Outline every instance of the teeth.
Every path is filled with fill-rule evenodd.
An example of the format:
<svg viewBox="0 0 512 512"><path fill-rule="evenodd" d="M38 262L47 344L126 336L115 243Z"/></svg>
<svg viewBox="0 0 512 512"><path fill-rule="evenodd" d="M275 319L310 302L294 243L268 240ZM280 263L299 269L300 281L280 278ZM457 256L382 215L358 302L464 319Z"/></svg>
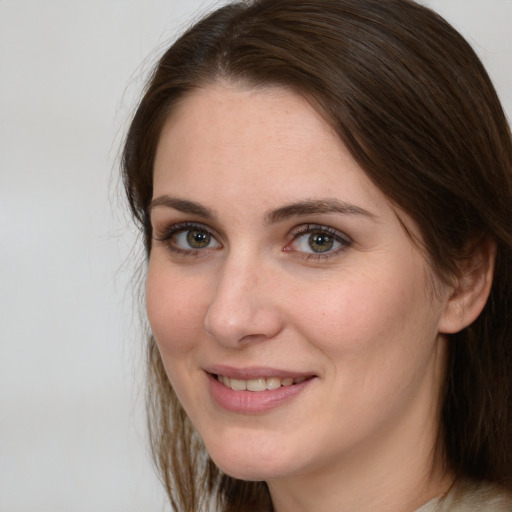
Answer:
<svg viewBox="0 0 512 512"><path fill-rule="evenodd" d="M249 380L248 379L246 389L250 391L262 391L266 389L266 379L262 378L259 379Z"/></svg>
<svg viewBox="0 0 512 512"><path fill-rule="evenodd" d="M271 390L279 388L282 384L281 379L274 377L270 378L267 378L266 381L266 389Z"/></svg>
<svg viewBox="0 0 512 512"><path fill-rule="evenodd" d="M305 377L294 378L290 377L282 378L275 377L253 379L249 380L245 380L230 378L222 375L218 375L217 380L226 386L236 391L242 391L246 390L256 392L267 390L273 390L283 386L290 386L294 384L300 384L308 379Z"/></svg>
<svg viewBox="0 0 512 512"><path fill-rule="evenodd" d="M231 388L234 390L238 391L242 391L247 389L247 381L243 380L233 379L231 379Z"/></svg>

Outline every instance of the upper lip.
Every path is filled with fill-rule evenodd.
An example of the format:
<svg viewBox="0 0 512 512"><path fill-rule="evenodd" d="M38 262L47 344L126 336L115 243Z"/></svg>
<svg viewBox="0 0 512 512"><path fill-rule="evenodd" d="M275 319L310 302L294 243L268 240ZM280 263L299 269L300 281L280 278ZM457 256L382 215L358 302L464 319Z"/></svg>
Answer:
<svg viewBox="0 0 512 512"><path fill-rule="evenodd" d="M316 376L311 372L306 372L280 369L269 367L235 367L224 365L213 365L205 368L206 372L213 375L220 375L234 379L247 380L276 377L277 378L285 378L289 377L294 378L306 377L307 378Z"/></svg>

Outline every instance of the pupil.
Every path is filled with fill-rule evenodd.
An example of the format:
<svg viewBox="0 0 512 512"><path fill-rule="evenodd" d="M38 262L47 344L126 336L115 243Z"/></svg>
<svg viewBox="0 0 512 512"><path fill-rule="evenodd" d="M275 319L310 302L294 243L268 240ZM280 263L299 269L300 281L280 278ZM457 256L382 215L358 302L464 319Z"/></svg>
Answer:
<svg viewBox="0 0 512 512"><path fill-rule="evenodd" d="M309 242L310 246L314 252L326 252L330 250L333 246L333 242L332 238L328 235L321 233L316 233L309 236Z"/></svg>
<svg viewBox="0 0 512 512"><path fill-rule="evenodd" d="M210 238L209 234L203 231L192 230L188 231L187 240L190 246L194 248L203 248L207 246L210 242Z"/></svg>

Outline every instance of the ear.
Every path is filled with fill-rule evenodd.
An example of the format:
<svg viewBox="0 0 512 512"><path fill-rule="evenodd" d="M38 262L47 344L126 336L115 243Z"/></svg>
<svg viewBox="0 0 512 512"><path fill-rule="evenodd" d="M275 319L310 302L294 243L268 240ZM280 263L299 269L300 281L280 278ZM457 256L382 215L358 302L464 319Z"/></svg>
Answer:
<svg viewBox="0 0 512 512"><path fill-rule="evenodd" d="M461 273L456 278L439 324L439 333L456 333L468 326L479 316L487 301L492 284L496 253L496 243L492 240L486 237L472 252L470 256L462 261L459 267Z"/></svg>

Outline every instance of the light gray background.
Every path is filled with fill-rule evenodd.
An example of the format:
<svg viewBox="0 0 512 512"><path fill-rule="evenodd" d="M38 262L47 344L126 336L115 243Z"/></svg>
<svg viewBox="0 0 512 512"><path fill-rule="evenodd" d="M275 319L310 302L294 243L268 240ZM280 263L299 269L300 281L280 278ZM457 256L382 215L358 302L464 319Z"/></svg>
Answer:
<svg viewBox="0 0 512 512"><path fill-rule="evenodd" d="M116 161L122 136L150 65L176 31L215 2L191 0L0 0L0 512L148 512L165 510L165 500L151 466L146 446L142 399L141 331L133 298L131 278L139 252L132 251L134 236L122 201ZM512 114L512 0L433 0L425 2L438 10L469 38L488 68L510 118Z"/></svg>

